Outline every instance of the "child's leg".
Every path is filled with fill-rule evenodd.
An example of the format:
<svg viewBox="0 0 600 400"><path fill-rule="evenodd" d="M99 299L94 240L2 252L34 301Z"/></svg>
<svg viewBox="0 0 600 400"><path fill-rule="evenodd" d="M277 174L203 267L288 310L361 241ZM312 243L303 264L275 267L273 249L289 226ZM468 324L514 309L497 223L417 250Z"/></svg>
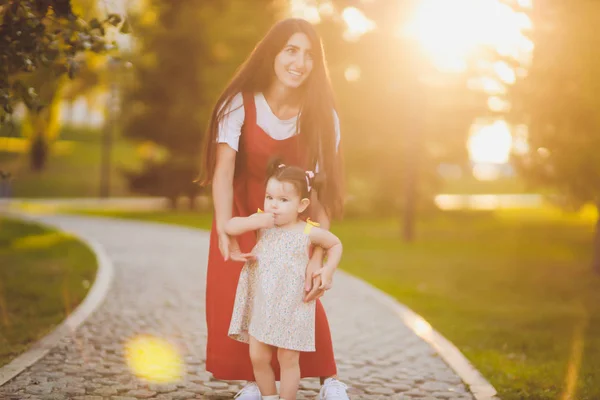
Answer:
<svg viewBox="0 0 600 400"><path fill-rule="evenodd" d="M277 395L277 391L274 372L271 366L273 347L263 343L250 336L249 345L249 351L255 377L258 386L262 396L268 396Z"/></svg>
<svg viewBox="0 0 600 400"><path fill-rule="evenodd" d="M280 395L282 399L289 400L295 400L297 393L300 380L300 370L299 359L300 353L297 351L286 349L278 348L277 353L279 363L281 372L281 376Z"/></svg>

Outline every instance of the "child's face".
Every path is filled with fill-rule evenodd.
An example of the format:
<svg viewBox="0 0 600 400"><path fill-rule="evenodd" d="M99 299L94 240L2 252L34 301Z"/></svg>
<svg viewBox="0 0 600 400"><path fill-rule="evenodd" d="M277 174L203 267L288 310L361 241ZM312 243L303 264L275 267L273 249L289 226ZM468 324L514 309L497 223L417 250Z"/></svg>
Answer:
<svg viewBox="0 0 600 400"><path fill-rule="evenodd" d="M301 199L299 194L293 184L288 182L281 182L274 178L270 178L267 184L264 205L265 212L273 213L275 216L275 224L279 226L297 222L298 215L307 208L309 203L309 199Z"/></svg>

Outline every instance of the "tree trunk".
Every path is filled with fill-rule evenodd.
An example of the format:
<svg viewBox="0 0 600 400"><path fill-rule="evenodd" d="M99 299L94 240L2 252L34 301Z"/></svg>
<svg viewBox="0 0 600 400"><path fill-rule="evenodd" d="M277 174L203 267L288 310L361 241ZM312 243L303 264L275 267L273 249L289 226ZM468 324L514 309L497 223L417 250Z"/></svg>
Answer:
<svg viewBox="0 0 600 400"><path fill-rule="evenodd" d="M194 194L190 194L188 197L189 201L189 210L191 211L195 211L197 207L196 197Z"/></svg>
<svg viewBox="0 0 600 400"><path fill-rule="evenodd" d="M419 96L415 91L410 106L410 112L404 138L404 161L403 165L404 183L404 189L403 193L404 197L402 228L402 234L404 242L414 242L416 234L417 210L419 186L419 167L422 136L424 131L423 127L424 105L422 92Z"/></svg>
<svg viewBox="0 0 600 400"><path fill-rule="evenodd" d="M11 176L10 172L0 171L0 198L10 198L12 193L11 186Z"/></svg>
<svg viewBox="0 0 600 400"><path fill-rule="evenodd" d="M169 202L169 206L170 210L175 210L177 209L178 201L177 203L178 198L177 195L173 195L168 197Z"/></svg>
<svg viewBox="0 0 600 400"><path fill-rule="evenodd" d="M42 133L37 133L32 140L30 151L30 165L32 170L37 172L42 171L45 167L47 162L48 156L48 145Z"/></svg>
<svg viewBox="0 0 600 400"><path fill-rule="evenodd" d="M116 116L117 101L118 97L116 83L114 79L110 86L110 94L107 100L106 108L107 110L106 119L103 131L102 138L100 174L100 189L99 194L101 198L106 198L110 197L111 185L111 171L112 157L113 141L116 134L115 130L117 125ZM113 64L109 62L109 71L111 74L115 74L115 72Z"/></svg>
<svg viewBox="0 0 600 400"><path fill-rule="evenodd" d="M592 264L594 272L600 275L600 202L597 206L598 215L596 223L593 245L593 260Z"/></svg>
<svg viewBox="0 0 600 400"><path fill-rule="evenodd" d="M405 169L405 175L404 182L405 180L404 197L402 229L403 233L403 240L406 242L410 242L414 241L415 237L416 210L417 196L417 166L414 158L408 156L404 167Z"/></svg>

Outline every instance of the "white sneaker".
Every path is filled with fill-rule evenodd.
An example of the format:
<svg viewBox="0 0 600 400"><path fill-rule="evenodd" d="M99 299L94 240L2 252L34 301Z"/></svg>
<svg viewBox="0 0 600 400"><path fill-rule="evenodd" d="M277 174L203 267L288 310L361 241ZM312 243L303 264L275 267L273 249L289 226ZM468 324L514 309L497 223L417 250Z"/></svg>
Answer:
<svg viewBox="0 0 600 400"><path fill-rule="evenodd" d="M243 400L261 400L262 398L259 388L255 382L248 382L234 397L234 399Z"/></svg>
<svg viewBox="0 0 600 400"><path fill-rule="evenodd" d="M347 385L340 381L334 378L329 378L325 380L325 381L320 391L319 400L349 400L347 392Z"/></svg>

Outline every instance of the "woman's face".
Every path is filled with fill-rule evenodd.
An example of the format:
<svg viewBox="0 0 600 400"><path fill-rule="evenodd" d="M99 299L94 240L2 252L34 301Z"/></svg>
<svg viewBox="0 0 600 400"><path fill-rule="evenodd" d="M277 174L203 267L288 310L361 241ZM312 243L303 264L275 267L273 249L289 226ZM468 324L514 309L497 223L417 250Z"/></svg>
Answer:
<svg viewBox="0 0 600 400"><path fill-rule="evenodd" d="M274 69L277 80L286 87L294 89L300 87L306 80L312 71L313 65L312 47L309 39L307 35L303 33L295 33L289 39L285 46L277 55L274 62Z"/></svg>

